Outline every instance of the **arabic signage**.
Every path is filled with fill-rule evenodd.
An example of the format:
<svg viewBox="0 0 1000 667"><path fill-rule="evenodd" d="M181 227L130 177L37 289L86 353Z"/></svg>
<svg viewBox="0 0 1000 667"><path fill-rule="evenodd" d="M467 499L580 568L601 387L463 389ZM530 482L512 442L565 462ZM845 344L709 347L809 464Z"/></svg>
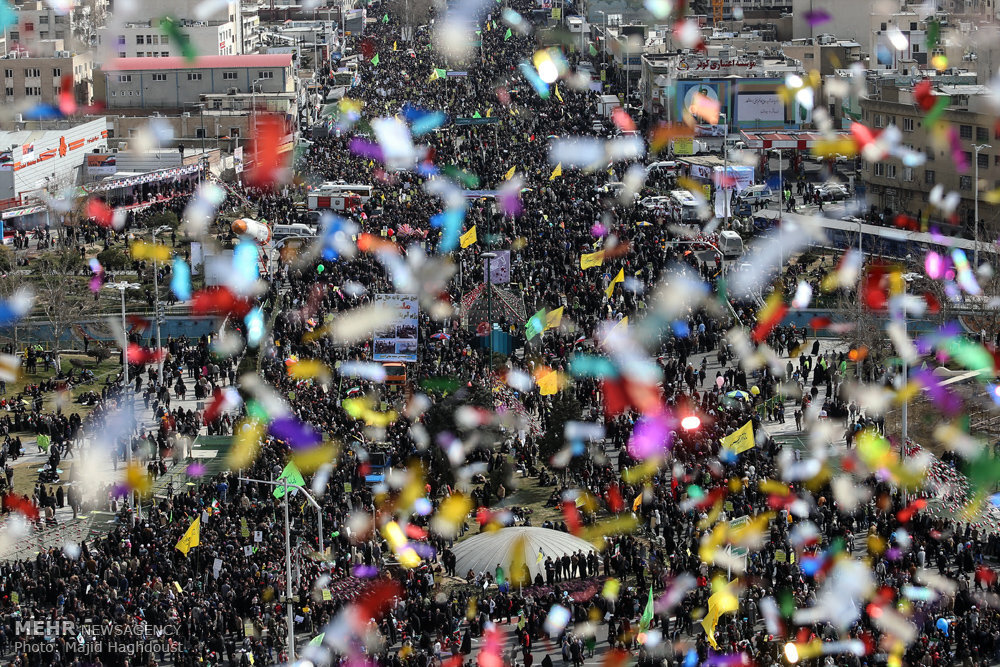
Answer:
<svg viewBox="0 0 1000 667"><path fill-rule="evenodd" d="M419 303L416 295L390 294L375 294L375 306L395 309L397 314L392 323L374 332L374 350L373 357L374 361L405 362L417 362Z"/></svg>
<svg viewBox="0 0 1000 667"><path fill-rule="evenodd" d="M744 60L736 60L722 61L715 59L702 59L694 60L682 59L677 66L677 71L716 71L721 69L738 68L753 68L757 66L757 61L752 59Z"/></svg>

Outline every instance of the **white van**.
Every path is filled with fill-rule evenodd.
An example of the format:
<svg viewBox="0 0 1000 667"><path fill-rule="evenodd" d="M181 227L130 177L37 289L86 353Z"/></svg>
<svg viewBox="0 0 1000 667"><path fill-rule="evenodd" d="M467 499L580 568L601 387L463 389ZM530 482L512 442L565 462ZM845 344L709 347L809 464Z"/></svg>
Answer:
<svg viewBox="0 0 1000 667"><path fill-rule="evenodd" d="M672 207L677 214L680 222L699 222L698 204L697 200L688 190L672 190L669 195Z"/></svg>
<svg viewBox="0 0 1000 667"><path fill-rule="evenodd" d="M647 167L647 171L650 175L663 173L670 174L677 172L679 169L679 164L675 161L660 161L649 164Z"/></svg>
<svg viewBox="0 0 1000 667"><path fill-rule="evenodd" d="M332 182L328 181L321 184L320 189L324 195L331 196L338 196L348 194L356 194L361 197L361 203L365 204L371 199L373 191L373 187L369 185L357 184L349 184L343 181Z"/></svg>
<svg viewBox="0 0 1000 667"><path fill-rule="evenodd" d="M744 249L742 239L739 234L734 231L728 230L720 232L719 239L719 248L723 254L723 258L732 258L742 256Z"/></svg>
<svg viewBox="0 0 1000 667"><path fill-rule="evenodd" d="M775 193L766 185L752 185L742 191L738 196L741 201L753 204L760 202L769 202Z"/></svg>
<svg viewBox="0 0 1000 667"><path fill-rule="evenodd" d="M276 240L283 238L296 236L309 237L315 237L317 234L316 228L302 223L294 223L292 224L277 224L273 226L272 234L272 238Z"/></svg>

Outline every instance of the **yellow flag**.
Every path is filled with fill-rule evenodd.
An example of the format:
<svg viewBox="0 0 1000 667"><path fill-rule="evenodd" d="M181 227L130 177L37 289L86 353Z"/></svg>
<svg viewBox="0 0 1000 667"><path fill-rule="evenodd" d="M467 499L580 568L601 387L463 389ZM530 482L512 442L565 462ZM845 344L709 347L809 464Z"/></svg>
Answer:
<svg viewBox="0 0 1000 667"><path fill-rule="evenodd" d="M562 175L562 167L560 162L555 168L550 176L549 180L551 181L558 177Z"/></svg>
<svg viewBox="0 0 1000 667"><path fill-rule="evenodd" d="M486 117L491 117L492 113L492 107L489 107L486 113Z"/></svg>
<svg viewBox="0 0 1000 667"><path fill-rule="evenodd" d="M394 41L393 46L393 51L396 51L397 49L397 43L398 42Z"/></svg>
<svg viewBox="0 0 1000 667"><path fill-rule="evenodd" d="M539 387L540 393L543 396L556 394L558 390L558 372L549 369L536 377L536 381Z"/></svg>
<svg viewBox="0 0 1000 667"><path fill-rule="evenodd" d="M749 421L733 433L722 438L720 444L738 454L755 446L755 439L752 425L752 421Z"/></svg>
<svg viewBox="0 0 1000 667"><path fill-rule="evenodd" d="M564 101L561 95L558 84L556 84L555 89L555 95L560 102L564 102Z"/></svg>
<svg viewBox="0 0 1000 667"><path fill-rule="evenodd" d="M615 285L618 283L624 282L624 269L622 268L617 275L613 278L608 286L605 291L606 296L610 299L614 290Z"/></svg>
<svg viewBox="0 0 1000 667"><path fill-rule="evenodd" d="M639 493L636 497L632 505L633 511L637 511L641 505L642 501L642 493Z"/></svg>
<svg viewBox="0 0 1000 667"><path fill-rule="evenodd" d="M460 240L461 248L466 248L477 242L477 228L474 224L468 231L461 235Z"/></svg>
<svg viewBox="0 0 1000 667"><path fill-rule="evenodd" d="M434 68L431 75L429 77L428 81L434 81L439 78L440 78L436 68Z"/></svg>
<svg viewBox="0 0 1000 667"><path fill-rule="evenodd" d="M511 167L505 175L504 180L510 180L513 176L515 173L516 167Z"/></svg>
<svg viewBox="0 0 1000 667"><path fill-rule="evenodd" d="M602 265L604 260L604 251L603 250L593 253L581 255L581 269L587 269L593 267L598 267Z"/></svg>
<svg viewBox="0 0 1000 667"><path fill-rule="evenodd" d="M706 633L706 637L708 641L712 646L714 650L719 650L718 646L715 639L715 630L722 614L737 611L739 607L739 601L731 591L728 584L709 597L708 612L701 622Z"/></svg>
<svg viewBox="0 0 1000 667"><path fill-rule="evenodd" d="M175 548L187 556L190 549L200 544L200 517L196 517L189 528L178 542Z"/></svg>
<svg viewBox="0 0 1000 667"><path fill-rule="evenodd" d="M556 328L560 325L564 310L562 306L546 314L545 330Z"/></svg>

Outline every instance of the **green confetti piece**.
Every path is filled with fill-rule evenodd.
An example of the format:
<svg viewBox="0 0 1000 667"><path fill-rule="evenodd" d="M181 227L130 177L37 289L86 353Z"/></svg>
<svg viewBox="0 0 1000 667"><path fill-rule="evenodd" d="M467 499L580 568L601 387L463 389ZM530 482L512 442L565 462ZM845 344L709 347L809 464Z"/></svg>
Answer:
<svg viewBox="0 0 1000 667"><path fill-rule="evenodd" d="M432 391L453 392L459 388L460 383L457 379L445 377L436 377L422 380L420 384L424 389Z"/></svg>
<svg viewBox="0 0 1000 667"><path fill-rule="evenodd" d="M938 42L940 34L940 24L936 21L932 20L927 22L926 45L927 51L932 51L936 46Z"/></svg>
<svg viewBox="0 0 1000 667"><path fill-rule="evenodd" d="M187 34L181 32L177 23L173 18L165 17L160 20L160 27L162 31L176 43L180 46L182 55L187 61L191 62L196 60L198 55Z"/></svg>
<svg viewBox="0 0 1000 667"><path fill-rule="evenodd" d="M465 187L471 189L475 189L479 187L480 181L478 176L458 167L454 165L445 165L442 169L442 173L459 182Z"/></svg>
<svg viewBox="0 0 1000 667"><path fill-rule="evenodd" d="M935 105L925 117L924 122L925 127L936 122L950 103L950 97L946 96L938 96L936 99Z"/></svg>
<svg viewBox="0 0 1000 667"><path fill-rule="evenodd" d="M690 485L686 490L689 497L693 499L700 499L705 496L704 492L699 486L695 485Z"/></svg>
<svg viewBox="0 0 1000 667"><path fill-rule="evenodd" d="M987 377L992 377L994 368L993 357L983 346L955 335L946 342L945 349L950 356L967 369L980 372Z"/></svg>
<svg viewBox="0 0 1000 667"><path fill-rule="evenodd" d="M247 414L249 418L259 420L263 422L269 422L269 416L265 409L255 400L247 401Z"/></svg>

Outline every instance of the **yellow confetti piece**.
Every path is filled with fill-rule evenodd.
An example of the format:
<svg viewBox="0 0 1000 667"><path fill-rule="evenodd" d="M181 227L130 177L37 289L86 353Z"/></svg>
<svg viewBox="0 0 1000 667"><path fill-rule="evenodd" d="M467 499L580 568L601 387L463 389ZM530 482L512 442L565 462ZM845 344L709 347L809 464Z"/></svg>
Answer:
<svg viewBox="0 0 1000 667"><path fill-rule="evenodd" d="M265 431L264 424L255 419L244 419L235 426L233 444L228 453L226 463L230 469L235 470L247 467L254 461L259 453L259 443Z"/></svg>
<svg viewBox="0 0 1000 667"><path fill-rule="evenodd" d="M608 600L616 600L619 594L621 585L619 581L615 578L609 578L603 585L601 596Z"/></svg>
<svg viewBox="0 0 1000 667"><path fill-rule="evenodd" d="M604 548L604 537L608 535L614 535L627 534L635 531L638 525L638 521L633 515L627 515L602 521L581 531L580 537L600 549Z"/></svg>
<svg viewBox="0 0 1000 667"><path fill-rule="evenodd" d="M131 248L132 257L137 260L153 260L161 262L166 262L170 261L171 255L171 251L169 247L161 244L152 244L140 240L132 243Z"/></svg>
<svg viewBox="0 0 1000 667"><path fill-rule="evenodd" d="M320 446L299 452L294 453L290 459L303 474L309 474L316 471L319 467L328 462L334 461L338 455L339 449L336 443L328 442Z"/></svg>
<svg viewBox="0 0 1000 667"><path fill-rule="evenodd" d="M141 495L145 495L149 493L152 487L150 476L136 463L131 463L126 467L125 483L130 490L135 491Z"/></svg>
<svg viewBox="0 0 1000 667"><path fill-rule="evenodd" d="M287 371L289 376L296 379L304 380L317 378L325 382L330 380L331 376L331 371L325 364L319 361L310 359L297 361L292 363L287 366Z"/></svg>
<svg viewBox="0 0 1000 667"><path fill-rule="evenodd" d="M626 468L622 473L622 479L629 484L634 484L648 480L659 470L659 461L654 458L650 458L636 466L630 468Z"/></svg>
<svg viewBox="0 0 1000 667"><path fill-rule="evenodd" d="M856 144L853 139L848 138L844 139L820 139L813 145L812 154L819 157L832 157L838 155L843 155L848 157L852 157L856 155L857 149Z"/></svg>
<svg viewBox="0 0 1000 667"><path fill-rule="evenodd" d="M787 496L790 494L790 490L786 484L774 480L766 479L759 482L759 488L761 491L770 495L776 495Z"/></svg>

